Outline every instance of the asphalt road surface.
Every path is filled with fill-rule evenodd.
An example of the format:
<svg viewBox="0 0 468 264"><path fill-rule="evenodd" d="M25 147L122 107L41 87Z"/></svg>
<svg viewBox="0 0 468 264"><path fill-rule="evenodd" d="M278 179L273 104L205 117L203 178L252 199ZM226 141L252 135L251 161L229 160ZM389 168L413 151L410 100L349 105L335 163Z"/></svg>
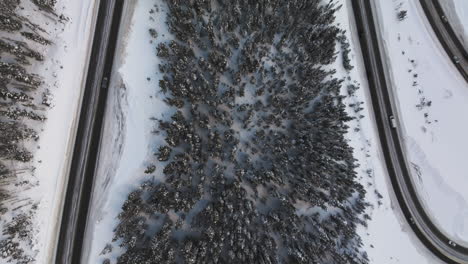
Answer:
<svg viewBox="0 0 468 264"><path fill-rule="evenodd" d="M467 51L455 33L452 27L446 18L446 16L438 0L420 0L420 3L437 37L448 55L455 64L460 73L465 79L468 83L468 53Z"/></svg>
<svg viewBox="0 0 468 264"><path fill-rule="evenodd" d="M106 0L100 2L88 71L75 144L68 183L55 259L55 263L63 264L80 263L85 228L97 158L107 94L108 81L111 74L124 0Z"/></svg>
<svg viewBox="0 0 468 264"><path fill-rule="evenodd" d="M356 20L370 88L371 97L385 161L390 179L401 209L411 228L424 245L434 254L447 263L453 263L468 264L468 249L454 243L444 234L440 231L427 214L418 198L407 164L401 141L402 135L401 131L391 125L390 116L394 116L398 124L398 120L395 102L393 101L389 71L383 55L382 43L377 32L373 15L373 1L365 0L353 0L353 10Z"/></svg>

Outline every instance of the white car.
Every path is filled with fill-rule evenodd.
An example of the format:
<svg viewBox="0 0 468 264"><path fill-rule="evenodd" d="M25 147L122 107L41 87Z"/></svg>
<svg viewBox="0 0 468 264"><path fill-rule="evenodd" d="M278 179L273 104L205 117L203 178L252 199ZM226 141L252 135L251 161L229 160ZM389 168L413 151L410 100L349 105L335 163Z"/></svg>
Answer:
<svg viewBox="0 0 468 264"><path fill-rule="evenodd" d="M389 118L392 128L396 128L397 126L396 120L395 119L393 115L392 115L390 116L389 117Z"/></svg>

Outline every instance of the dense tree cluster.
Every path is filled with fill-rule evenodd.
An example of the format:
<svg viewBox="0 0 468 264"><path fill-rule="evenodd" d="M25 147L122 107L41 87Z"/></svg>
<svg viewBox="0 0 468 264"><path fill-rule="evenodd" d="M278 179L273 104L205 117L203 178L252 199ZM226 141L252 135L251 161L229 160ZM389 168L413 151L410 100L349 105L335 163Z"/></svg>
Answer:
<svg viewBox="0 0 468 264"><path fill-rule="evenodd" d="M34 100L34 96L37 89L43 82L40 77L27 71L25 66L30 65L32 61L43 61L43 56L38 52L29 47L28 43L21 39L20 35L39 36L40 28L32 23L27 19L17 14L16 10L20 4L20 0L7 0L0 3L0 133L0 162L7 160L29 161L31 156L27 150L23 149L22 142L28 139L37 139L37 133L25 124L24 119L28 119L38 121L43 121L46 117L36 112L40 108ZM12 39L6 34L1 34L2 32L15 33L18 40ZM4 169L1 176L5 176L8 172L5 165L1 165ZM42 37L36 37L40 40L46 40Z"/></svg>
<svg viewBox="0 0 468 264"><path fill-rule="evenodd" d="M325 66L335 62L338 42L347 43L342 38L342 32L333 24L337 7L333 2L326 4L319 0L274 0L258 1L236 0L167 0L169 29L176 39L158 44L156 52L163 62L159 67L163 77L159 84L166 96L166 103L176 109L170 120L159 120L159 128L166 138L155 157L156 167L163 167L164 181L148 180L130 194L122 207L114 238L126 251L117 258L117 263L332 263L367 263L367 257L360 249L360 239L356 233L356 225L362 223L360 216L366 206L363 187L356 181L355 160L344 136L348 128L346 124L351 118L347 115L340 91L342 81L333 77L334 71Z"/></svg>
<svg viewBox="0 0 468 264"><path fill-rule="evenodd" d="M33 62L40 62L44 60L43 55L36 51L32 46L51 44L49 40L40 35L44 32L39 25L34 24L27 18L19 14L18 10L22 8L20 0L1 0L0 5L0 223L3 240L0 241L0 258L9 262L22 263L31 263L34 259L23 251L24 246L30 248L32 239L30 234L31 228L31 218L34 213L35 207L34 202L24 202L28 208L20 211L17 204L13 210L8 204L17 199L10 186L27 186L28 180L16 178L18 168L23 164L31 160L33 156L29 149L25 147L28 141L38 140L37 125L45 120L44 111L46 106L41 103L40 88L42 84L42 79L28 70ZM34 1L35 5L44 1Z"/></svg>

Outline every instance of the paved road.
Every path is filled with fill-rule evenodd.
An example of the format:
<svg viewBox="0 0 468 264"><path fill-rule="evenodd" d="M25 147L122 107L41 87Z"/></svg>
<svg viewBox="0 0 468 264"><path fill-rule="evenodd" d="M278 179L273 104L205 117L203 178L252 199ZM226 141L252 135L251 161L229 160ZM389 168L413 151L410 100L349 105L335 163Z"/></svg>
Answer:
<svg viewBox="0 0 468 264"><path fill-rule="evenodd" d="M372 103L385 161L390 179L401 209L411 228L424 245L434 254L447 263L453 263L468 264L468 248L453 244L435 225L427 214L418 198L407 164L401 141L402 134L399 130L392 127L389 118L392 114L398 120L395 102L393 101L390 76L382 51L382 43L377 32L373 15L373 1L365 0L352 0L356 20L370 88Z"/></svg>
<svg viewBox="0 0 468 264"><path fill-rule="evenodd" d="M455 33L452 27L448 21L444 18L446 17L439 1L441 0L420 0L420 3L435 33L446 52L455 64L460 73L465 79L468 83L468 52L463 45Z"/></svg>
<svg viewBox="0 0 468 264"><path fill-rule="evenodd" d="M80 115L77 134L66 193L65 202L56 253L55 263L62 264L80 263L81 253L88 210L101 134L102 125L107 95L107 87L112 68L118 33L124 0L106 0L100 2L88 72Z"/></svg>

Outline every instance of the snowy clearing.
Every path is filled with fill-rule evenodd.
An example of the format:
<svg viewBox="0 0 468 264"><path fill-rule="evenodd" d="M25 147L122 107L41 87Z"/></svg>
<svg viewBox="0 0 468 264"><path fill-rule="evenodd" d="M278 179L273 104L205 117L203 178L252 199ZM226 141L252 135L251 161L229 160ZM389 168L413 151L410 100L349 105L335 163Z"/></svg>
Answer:
<svg viewBox="0 0 468 264"><path fill-rule="evenodd" d="M464 245L468 245L468 196L467 165L466 161L468 146L468 116L463 114L468 112L468 85L460 75L438 41L417 0L378 1L380 27L390 68L393 76L392 81L400 119L399 127L405 136L404 142L410 167L420 196L428 212L443 231L456 242ZM397 11L408 10L408 17L401 21L397 20Z"/></svg>

